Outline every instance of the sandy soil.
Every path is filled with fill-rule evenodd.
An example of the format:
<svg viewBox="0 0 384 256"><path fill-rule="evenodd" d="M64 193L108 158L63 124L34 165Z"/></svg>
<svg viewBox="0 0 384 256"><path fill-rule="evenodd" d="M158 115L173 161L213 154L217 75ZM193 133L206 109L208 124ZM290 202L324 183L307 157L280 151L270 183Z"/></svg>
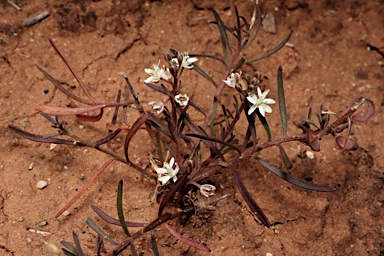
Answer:
<svg viewBox="0 0 384 256"><path fill-rule="evenodd" d="M91 210L90 205L95 205L116 217L115 202L117 183L122 178L125 183L124 205L128 219L132 221L149 222L157 216L157 206L149 203L156 184L118 162L112 165L70 210L71 215L55 219L54 215L85 183L90 176L107 160L106 156L93 150L59 145L51 150L49 145L29 141L11 132L8 128L9 123L31 132L45 134L52 132L47 121L33 109L38 104L65 106L74 103L64 96L35 68L34 64L40 65L64 85L79 93L78 85L49 44L48 38L53 39L72 64L95 97L103 101L113 101L119 88L124 87L124 79L117 73L126 72L139 96L145 102L159 96L141 84L146 77L143 69L162 59L162 54L171 48L192 53L221 54L221 46L216 27L208 22L214 20L210 9L214 7L226 22L234 22L233 3L238 5L240 13L248 18L252 13L249 1L205 1L201 0L181 1L68 1L64 4L60 1L51 0L21 1L14 1L23 8L19 12L5 1L0 2L0 125L2 142L0 148L0 255L48 255L43 240L59 244L61 240L72 241L72 230L77 232L87 255L94 255L96 235L85 223L87 217L92 218L116 240L120 240L125 236L121 228L108 226ZM355 125L353 137L362 148L353 152L340 152L331 137L322 142L322 151L314 155L314 159L297 157L308 150L304 145L292 144L285 148L296 165L290 172L298 177L338 188L335 193L321 193L306 191L280 180L252 160L240 164L239 170L248 188L274 225L273 229L264 228L252 215L235 187L232 178L223 176L213 177L215 184L222 184L216 195L231 193L230 197L216 204L215 209L193 216L186 226L173 221L172 225L185 236L208 245L214 255L287 255L384 255L384 223L383 219L384 191L383 151L384 60L378 51L367 51L368 44L384 50L384 2L380 0L370 1L356 1L274 0L261 2L261 7L274 15L276 22L276 34L262 32L252 48L247 51L247 56L258 56L278 44L292 29L291 47L286 47L272 57L256 63L256 68L268 76L263 85L271 89L270 96L276 96L276 73L279 65L283 66L287 101L290 133L298 132L292 122L306 115L310 105L316 110L321 103L327 109L340 113L346 109L352 99L362 96L372 99L376 105L376 114L369 122ZM161 255L203 255L203 253L178 241L163 228L157 228L156 233ZM188 77L188 94L206 109L212 101L211 90L200 76L191 73ZM104 128L102 122L95 125L84 123L84 130L79 129L80 122L69 118L73 128L91 139L99 138ZM146 159L151 147L139 138L133 152L134 159ZM199 60L199 65L219 80L224 69L206 60ZM151 255L150 236L144 236L134 244L141 255ZM34 26L24 27L23 21L44 11L50 11L50 16ZM269 119L274 136L280 136L279 112L274 110ZM277 150L269 150L263 157L278 167L282 167ZM42 190L35 188L38 180L48 180L48 186ZM231 91L227 90L222 100L230 105ZM46 237L28 230L36 229L52 233ZM48 225L41 227L35 225L47 220ZM112 112L106 112L106 118L111 118Z"/></svg>

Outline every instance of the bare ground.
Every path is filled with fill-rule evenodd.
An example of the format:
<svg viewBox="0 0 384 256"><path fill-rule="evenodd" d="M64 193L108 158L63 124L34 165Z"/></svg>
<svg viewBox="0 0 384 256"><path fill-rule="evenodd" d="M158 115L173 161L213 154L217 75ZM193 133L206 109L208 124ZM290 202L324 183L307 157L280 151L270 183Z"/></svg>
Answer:
<svg viewBox="0 0 384 256"><path fill-rule="evenodd" d="M33 65L40 65L65 85L76 86L75 80L49 45L48 38L52 38L67 57L95 97L104 101L114 101L117 90L125 84L119 71L127 72L141 100L148 101L157 96L142 84L146 76L143 69L162 59L162 53L172 48L193 53L221 54L221 46L216 27L209 23L213 18L210 8L215 8L225 21L234 22L233 4L237 4L242 15L250 17L250 3L241 1L69 1L64 4L59 1L15 1L23 9L18 11L2 0L0 6L0 125L2 142L0 148L0 255L48 255L43 240L58 244L62 240L71 241L72 230L78 233L87 255L94 254L96 235L85 223L86 217L91 217L118 241L124 237L121 229L107 225L91 210L90 205L95 205L116 217L115 202L117 183L122 178L125 183L125 206L127 217L133 221L149 222L156 217L157 205L151 205L149 199L156 184L121 164L114 164L70 210L71 215L55 219L54 215L85 183L88 178L103 164L107 157L98 152L81 148L58 146L51 151L48 145L31 142L16 135L8 129L9 123L40 134L51 133L50 125L33 109L37 104L64 105L73 104L52 86ZM274 229L267 229L254 219L235 187L232 179L224 176L213 177L215 183L222 185L216 195L231 193L230 197L216 204L215 209L195 215L187 225L179 225L176 220L172 225L187 237L208 245L214 255L266 255L267 251L275 255L384 255L383 186L384 181L383 160L383 76L384 58L378 51L367 51L368 44L383 49L384 43L384 2L380 0L372 1L291 1L267 1L261 3L262 9L274 14L276 21L276 34L261 32L252 49L247 52L247 56L258 56L277 44L292 30L291 47L287 47L268 59L258 62L256 68L268 76L263 85L271 89L271 97L276 94L276 72L279 65L283 67L291 134L298 132L292 123L305 115L310 105L316 110L321 103L327 109L340 113L346 109L352 99L362 96L372 99L376 105L376 114L369 122L355 125L353 137L362 148L352 152L340 152L331 137L322 142L322 150L312 159L299 157L307 150L303 144L285 148L296 165L291 171L295 176L338 188L334 193L309 192L282 181L251 160L240 164L239 169L248 188L274 225ZM161 255L198 255L202 253L178 241L161 227L156 232ZM207 109L212 100L204 80L194 74L189 76L187 92L194 100ZM24 27L23 21L43 11L50 11L50 17L31 27ZM99 136L104 126L85 123L83 133L91 139ZM135 158L146 159L150 146L138 140L133 152ZM145 255L151 255L150 236L145 236L136 243L138 251ZM223 69L204 59L198 64L219 79ZM269 115L274 137L280 135L278 110ZM276 166L281 167L277 151L271 150L262 156ZM48 180L48 186L42 190L35 188L38 180ZM52 233L45 237L28 230L37 229ZM74 129L78 130L79 122L71 119ZM225 93L230 105L231 93L228 89ZM42 220L49 223L43 227L36 227ZM27 169L34 162L32 170Z"/></svg>

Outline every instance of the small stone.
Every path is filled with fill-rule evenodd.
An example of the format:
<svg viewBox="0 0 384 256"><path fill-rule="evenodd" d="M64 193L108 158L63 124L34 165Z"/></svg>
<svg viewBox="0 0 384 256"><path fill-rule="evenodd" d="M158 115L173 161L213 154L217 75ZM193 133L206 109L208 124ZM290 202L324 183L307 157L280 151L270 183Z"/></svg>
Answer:
<svg viewBox="0 0 384 256"><path fill-rule="evenodd" d="M272 12L268 12L266 16L262 23L264 31L268 33L275 34L276 32L275 18L273 13Z"/></svg>
<svg viewBox="0 0 384 256"><path fill-rule="evenodd" d="M42 221L38 223L37 222L36 227L42 227L48 225L48 222L46 221Z"/></svg>
<svg viewBox="0 0 384 256"><path fill-rule="evenodd" d="M65 216L69 216L71 213L70 212L66 210L66 211L63 212L64 217Z"/></svg>
<svg viewBox="0 0 384 256"><path fill-rule="evenodd" d="M31 162L28 168L28 170L32 170L34 165L34 162Z"/></svg>
<svg viewBox="0 0 384 256"><path fill-rule="evenodd" d="M53 150L57 145L58 144L50 144L50 150Z"/></svg>
<svg viewBox="0 0 384 256"><path fill-rule="evenodd" d="M85 128L85 126L83 125L79 125L79 129L81 129L81 130Z"/></svg>
<svg viewBox="0 0 384 256"><path fill-rule="evenodd" d="M314 159L314 153L310 151L306 151L306 156L310 159Z"/></svg>
<svg viewBox="0 0 384 256"><path fill-rule="evenodd" d="M267 251L266 256L273 256L273 254L268 252Z"/></svg>
<svg viewBox="0 0 384 256"><path fill-rule="evenodd" d="M26 128L26 127L28 123L28 118L24 118L22 122L22 127L25 128Z"/></svg>
<svg viewBox="0 0 384 256"><path fill-rule="evenodd" d="M48 181L41 180L39 182L38 180L36 187L40 189L42 189L46 187L48 183L46 182Z"/></svg>
<svg viewBox="0 0 384 256"><path fill-rule="evenodd" d="M288 47L293 48L295 47L294 44L287 42L285 45Z"/></svg>

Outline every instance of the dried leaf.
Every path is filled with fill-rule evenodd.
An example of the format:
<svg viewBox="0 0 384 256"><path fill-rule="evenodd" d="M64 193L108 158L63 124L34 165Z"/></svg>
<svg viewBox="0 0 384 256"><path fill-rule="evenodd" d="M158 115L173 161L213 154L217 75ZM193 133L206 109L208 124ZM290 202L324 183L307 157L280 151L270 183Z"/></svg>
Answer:
<svg viewBox="0 0 384 256"><path fill-rule="evenodd" d="M80 108L74 108L56 107L44 105L39 105L34 108L38 111L39 111L43 112L49 115L66 116L72 115L76 115L101 109L107 106L106 104L97 104L99 105L94 105L86 107Z"/></svg>
<svg viewBox="0 0 384 256"><path fill-rule="evenodd" d="M166 223L164 223L164 225L170 233L174 236L179 240L188 245L203 251L206 252L211 252L211 251L208 247L203 245L200 243L194 241L185 237L180 234L169 225Z"/></svg>

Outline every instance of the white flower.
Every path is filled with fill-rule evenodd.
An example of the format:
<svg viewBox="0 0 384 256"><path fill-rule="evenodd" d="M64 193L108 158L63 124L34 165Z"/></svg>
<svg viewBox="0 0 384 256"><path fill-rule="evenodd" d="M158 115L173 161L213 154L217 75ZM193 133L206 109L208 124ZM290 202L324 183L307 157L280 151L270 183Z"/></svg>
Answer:
<svg viewBox="0 0 384 256"><path fill-rule="evenodd" d="M257 108L259 108L260 114L264 116L265 116L265 112L270 113L272 112L272 108L266 104L273 104L276 102L272 99L266 97L270 90L268 89L266 90L262 93L259 87L257 87L258 97L256 96L254 92L250 92L247 97L248 100L252 105L248 112L248 115L252 114Z"/></svg>
<svg viewBox="0 0 384 256"><path fill-rule="evenodd" d="M162 78L166 80L170 80L172 76L168 68L166 70L164 66L161 68L159 67L160 61L159 59L159 64L154 64L152 65L153 69L146 68L144 71L151 76L144 81L146 83L150 83L157 82Z"/></svg>
<svg viewBox="0 0 384 256"><path fill-rule="evenodd" d="M189 57L188 52L184 52L186 53L182 54L182 61L181 66L185 68L189 69L193 68L193 63L197 61L198 59L194 57Z"/></svg>
<svg viewBox="0 0 384 256"><path fill-rule="evenodd" d="M148 101L148 105L152 107L156 112L158 114L162 113L164 109L164 104L161 102L150 101L149 103Z"/></svg>
<svg viewBox="0 0 384 256"><path fill-rule="evenodd" d="M169 70L169 68L166 68L162 76L162 78L168 81L171 80L172 76L172 75Z"/></svg>
<svg viewBox="0 0 384 256"><path fill-rule="evenodd" d="M231 73L230 76L229 75L225 81L224 79L224 83L228 85L230 87L235 88L237 82L238 84L241 78L241 72L239 73Z"/></svg>
<svg viewBox="0 0 384 256"><path fill-rule="evenodd" d="M179 170L179 166L175 162L174 158L172 157L169 163L165 162L163 163L163 167L161 168L158 167L154 170L160 175L162 176L157 179L161 182L162 187L164 185L171 179L175 182L177 181L177 176L176 176ZM174 167L175 165L175 169Z"/></svg>
<svg viewBox="0 0 384 256"><path fill-rule="evenodd" d="M175 96L175 100L181 107L185 107L188 104L189 100L189 96L188 98L187 94L179 94Z"/></svg>

